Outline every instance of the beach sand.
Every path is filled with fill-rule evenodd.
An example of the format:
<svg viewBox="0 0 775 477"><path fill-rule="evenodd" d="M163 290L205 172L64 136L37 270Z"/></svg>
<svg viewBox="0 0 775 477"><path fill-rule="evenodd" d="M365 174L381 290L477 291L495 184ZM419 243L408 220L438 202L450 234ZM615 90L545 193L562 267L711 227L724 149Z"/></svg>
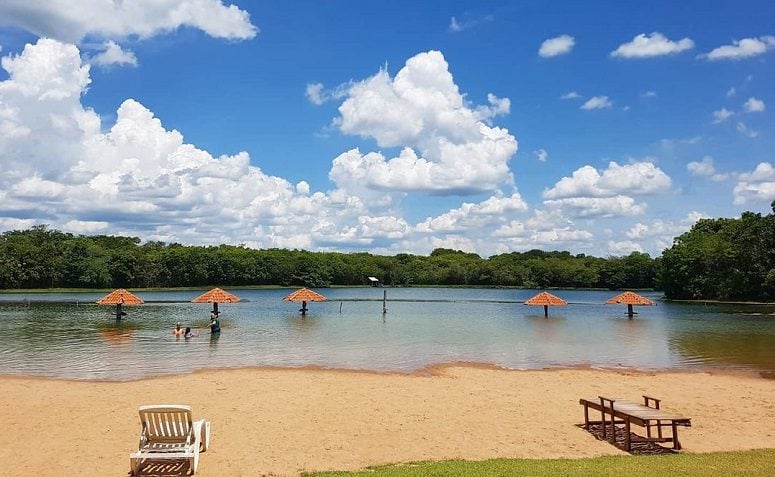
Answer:
<svg viewBox="0 0 775 477"><path fill-rule="evenodd" d="M450 364L410 375L310 369L242 369L211 371L130 382L80 382L19 377L0 377L0 463L0 475L80 475L123 476L129 472L128 452L136 450L139 427L137 407L144 404L178 403L192 405L195 419L206 418L212 422L212 446L201 458L198 476L295 475L304 470L357 469L379 464L456 458L476 460L500 457L538 458L613 455L624 453L576 426L584 420L578 398L605 395L639 400L642 393L663 399L663 408L692 417L693 428L679 430L685 453L775 447L775 381L750 376L681 372L656 373L578 369L514 371Z"/></svg>

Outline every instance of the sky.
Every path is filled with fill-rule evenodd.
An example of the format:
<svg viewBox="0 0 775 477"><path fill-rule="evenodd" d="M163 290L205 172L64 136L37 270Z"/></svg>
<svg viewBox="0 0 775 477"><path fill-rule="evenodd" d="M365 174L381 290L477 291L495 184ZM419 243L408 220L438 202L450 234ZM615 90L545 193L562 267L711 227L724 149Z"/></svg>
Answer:
<svg viewBox="0 0 775 477"><path fill-rule="evenodd" d="M162 0L3 0L0 13L0 232L44 224L74 234L126 235L189 245L236 245L350 252L427 254L440 247L490 255L535 249L562 250L599 256L621 256L636 251L657 256L701 217L738 217L744 210L768 214L775 195L775 4L770 1L586 1L459 1L429 2Z"/></svg>

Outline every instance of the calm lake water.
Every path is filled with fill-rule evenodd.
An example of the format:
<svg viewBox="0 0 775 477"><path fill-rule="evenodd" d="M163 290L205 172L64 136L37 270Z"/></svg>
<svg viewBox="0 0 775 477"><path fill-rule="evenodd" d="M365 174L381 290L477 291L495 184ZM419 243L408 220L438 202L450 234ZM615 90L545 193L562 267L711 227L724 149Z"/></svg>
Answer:
<svg viewBox="0 0 775 477"><path fill-rule="evenodd" d="M299 367L309 365L337 368L408 372L433 364L464 361L492 364L509 368L536 368L587 365L598 367L630 367L649 370L714 368L756 371L770 377L775 376L775 306L678 304L659 301L661 293L643 293L658 302L656 307L636 307L638 314L632 321L626 318L626 306L602 304L616 293L595 291L553 291L572 304L565 307L551 307L548 320L543 317L543 308L519 304L537 292L532 290L433 288L388 288L388 314L382 315L382 288L340 288L317 290L328 296L329 302L309 304L310 312L305 318L298 315L299 304L281 301L290 290L232 290L244 301L220 306L223 332L212 340L207 329L211 305L190 303L201 291L138 292L146 305L124 307L129 315L118 324L110 314L115 308L93 304L103 293L0 294L0 373L82 379L121 380L193 371L197 369L255 366ZM187 339L173 337L170 332L176 322L202 329L199 337ZM31 305L19 303L29 298Z"/></svg>

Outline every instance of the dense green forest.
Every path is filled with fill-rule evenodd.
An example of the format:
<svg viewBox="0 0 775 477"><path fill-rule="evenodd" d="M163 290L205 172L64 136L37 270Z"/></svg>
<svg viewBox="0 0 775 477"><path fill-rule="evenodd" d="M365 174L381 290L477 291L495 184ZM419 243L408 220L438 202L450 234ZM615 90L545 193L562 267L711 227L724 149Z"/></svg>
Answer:
<svg viewBox="0 0 775 477"><path fill-rule="evenodd" d="M624 257L599 258L562 252L527 251L501 254L484 259L475 254L439 248L427 256L404 254L384 256L362 253L311 252L302 250L268 249L260 250L228 245L202 247L141 241L136 237L72 235L40 225L27 230L6 232L0 235L0 289L39 288L83 288L211 286L298 285L316 287L365 284L367 276L376 276L387 285L448 285L549 287L654 288L659 274L659 262L648 255L636 252Z"/></svg>
<svg viewBox="0 0 775 477"><path fill-rule="evenodd" d="M757 213L745 212L739 218L701 219L687 232L676 238L672 247L664 251L662 257L662 286L668 298L685 299L760 300L775 301L775 201L772 202L773 213L765 216Z"/></svg>
<svg viewBox="0 0 775 477"><path fill-rule="evenodd" d="M674 243L658 259L637 251L627 256L602 258L557 251L547 252L538 250L506 253L483 258L475 254L447 249L436 249L428 256L401 253L392 257L365 253L311 252L302 250L270 249L257 250L241 246L186 246L153 241L143 243L136 237L75 235L40 226L25 230L4 232L0 237L0 289L39 288L80 288L221 286L298 285L316 287L365 284L368 276L378 276L384 284L393 286L436 285L590 288L662 288L669 299L706 299L775 300L775 200L772 215L744 212L740 218L701 219L687 232L674 239Z"/></svg>

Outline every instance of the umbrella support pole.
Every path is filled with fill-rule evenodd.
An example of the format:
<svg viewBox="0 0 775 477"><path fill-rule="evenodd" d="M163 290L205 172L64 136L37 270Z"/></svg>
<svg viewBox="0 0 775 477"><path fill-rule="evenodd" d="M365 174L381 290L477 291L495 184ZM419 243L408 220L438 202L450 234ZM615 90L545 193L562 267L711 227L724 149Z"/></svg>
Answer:
<svg viewBox="0 0 775 477"><path fill-rule="evenodd" d="M633 306L632 304L628 304L628 318L631 319L632 319L634 315Z"/></svg>
<svg viewBox="0 0 775 477"><path fill-rule="evenodd" d="M387 313L387 309L386 304L387 299L386 296L387 294L386 290L383 290L383 309L382 313L385 314Z"/></svg>
<svg viewBox="0 0 775 477"><path fill-rule="evenodd" d="M306 301L302 301L302 307L300 310L302 316L306 315L307 311L307 305Z"/></svg>
<svg viewBox="0 0 775 477"><path fill-rule="evenodd" d="M544 305L543 308L544 306L544 317L547 318L548 318L548 305Z"/></svg>

